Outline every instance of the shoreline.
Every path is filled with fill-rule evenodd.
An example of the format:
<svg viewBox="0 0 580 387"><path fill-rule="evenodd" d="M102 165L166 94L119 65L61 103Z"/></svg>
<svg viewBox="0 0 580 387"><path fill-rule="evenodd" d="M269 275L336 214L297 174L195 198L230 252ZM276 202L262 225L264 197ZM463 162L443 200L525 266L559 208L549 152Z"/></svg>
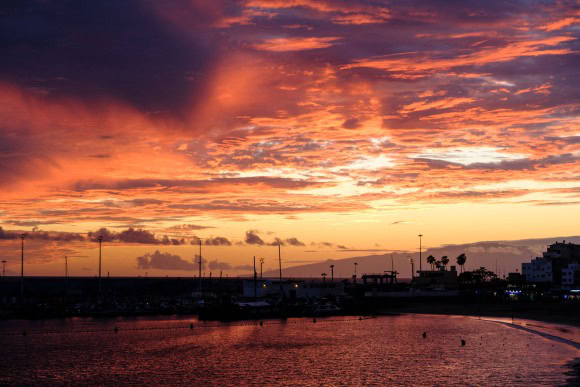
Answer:
<svg viewBox="0 0 580 387"><path fill-rule="evenodd" d="M512 305L508 304L484 304L456 303L446 304L417 302L398 306L388 307L384 307L377 310L378 314L391 314L395 313L404 314L413 313L417 314L450 315L480 317L491 317L511 319L513 317L515 321L520 320L531 320L548 323L565 325L578 328L580 325L580 304L576 313L571 314L566 311L553 310L550 305L538 304L522 305L516 304Z"/></svg>
<svg viewBox="0 0 580 387"><path fill-rule="evenodd" d="M577 356L565 362L564 366L569 369L565 373L570 379L566 382L565 386L580 386L580 339L577 341L552 333L555 331L561 333L570 333L578 328L580 325L563 322L561 318L549 319L527 318L521 318L510 321L511 315L498 313L495 315L484 315L472 313L459 313L455 314L445 313L435 313L423 311L388 311L383 314L384 316L393 315L411 315L415 314L427 316L431 315L438 316L463 317L474 319L478 319L492 323L500 324L512 329L524 331L530 334L538 335L546 339L562 344L571 346L577 350ZM548 328L534 323L545 323L553 326ZM549 334L541 330L546 330L550 330ZM502 318L507 319L507 321L498 320ZM534 317L543 317L536 314ZM574 334L579 335L580 330ZM538 331L537 327L543 329ZM532 328L527 327L532 326Z"/></svg>

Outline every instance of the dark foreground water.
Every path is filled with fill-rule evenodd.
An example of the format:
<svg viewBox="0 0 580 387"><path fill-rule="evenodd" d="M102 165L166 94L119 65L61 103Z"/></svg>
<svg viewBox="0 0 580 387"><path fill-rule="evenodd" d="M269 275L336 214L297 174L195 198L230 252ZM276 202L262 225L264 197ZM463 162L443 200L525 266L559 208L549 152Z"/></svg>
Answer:
<svg viewBox="0 0 580 387"><path fill-rule="evenodd" d="M310 319L267 320L263 326L247 324L226 326L181 318L153 318L106 320L77 319L36 322L10 321L0 322L0 384L11 384L193 384L235 385L244 384L284 384L331 385L335 384L426 385L559 385L567 382L567 363L577 356L577 350L566 344L497 323L469 318L415 315L387 317L363 320L339 317L320 319L315 323ZM6 334L27 329L28 334ZM461 338L466 339L466 346L461 346ZM114 326L119 326L119 333L114 333Z"/></svg>

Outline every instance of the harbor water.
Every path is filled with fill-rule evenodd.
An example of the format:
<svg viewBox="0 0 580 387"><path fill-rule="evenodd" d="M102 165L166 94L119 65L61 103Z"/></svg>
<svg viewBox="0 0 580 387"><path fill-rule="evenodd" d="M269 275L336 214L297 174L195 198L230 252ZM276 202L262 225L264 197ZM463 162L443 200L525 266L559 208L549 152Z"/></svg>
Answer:
<svg viewBox="0 0 580 387"><path fill-rule="evenodd" d="M269 385L333 385L337 384L360 385L369 384L394 385L561 385L570 382L570 364L578 355L578 349L571 345L501 323L465 317L412 315L402 315L374 318L338 317L310 319L265 320L262 324L255 321L230 323L206 323L183 317L103 319L76 319L33 321L0 321L0 384L203 384L226 385L254 384Z"/></svg>

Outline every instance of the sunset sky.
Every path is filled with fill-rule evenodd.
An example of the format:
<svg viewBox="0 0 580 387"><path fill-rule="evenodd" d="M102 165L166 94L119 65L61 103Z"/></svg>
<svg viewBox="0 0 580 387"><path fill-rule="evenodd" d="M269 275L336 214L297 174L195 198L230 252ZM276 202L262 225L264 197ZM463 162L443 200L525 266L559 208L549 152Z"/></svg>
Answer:
<svg viewBox="0 0 580 387"><path fill-rule="evenodd" d="M98 253L97 235L103 235L103 270L114 275L194 275L197 237L203 239L204 273L246 274L253 255L266 258L265 269L277 268L277 241L282 241L284 266L400 250L418 251L418 234L423 234L423 246L580 234L580 5L574 1L389 1L315 0L29 1L5 0L0 5L0 258L7 261L7 275L20 275L20 233L26 232L27 275L62 275L65 254L70 257L71 275L95 275Z"/></svg>

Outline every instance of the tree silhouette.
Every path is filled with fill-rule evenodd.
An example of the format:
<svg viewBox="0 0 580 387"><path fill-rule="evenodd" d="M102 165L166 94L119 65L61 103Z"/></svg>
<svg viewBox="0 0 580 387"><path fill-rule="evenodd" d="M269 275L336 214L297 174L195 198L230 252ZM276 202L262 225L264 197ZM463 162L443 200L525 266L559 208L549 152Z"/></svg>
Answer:
<svg viewBox="0 0 580 387"><path fill-rule="evenodd" d="M461 271L463 274L464 270L464 266L466 262L467 258L465 254L463 253L457 257L457 264L461 266Z"/></svg>
<svg viewBox="0 0 580 387"><path fill-rule="evenodd" d="M434 265L436 261L435 257L431 255L429 255L426 260L431 266L431 270L434 270Z"/></svg>
<svg viewBox="0 0 580 387"><path fill-rule="evenodd" d="M441 259L441 263L445 268L446 270L447 268L447 266L449 262L449 260L447 256L443 256Z"/></svg>
<svg viewBox="0 0 580 387"><path fill-rule="evenodd" d="M321 275L323 279L323 282L325 282L325 279L327 275L326 273L322 273Z"/></svg>

